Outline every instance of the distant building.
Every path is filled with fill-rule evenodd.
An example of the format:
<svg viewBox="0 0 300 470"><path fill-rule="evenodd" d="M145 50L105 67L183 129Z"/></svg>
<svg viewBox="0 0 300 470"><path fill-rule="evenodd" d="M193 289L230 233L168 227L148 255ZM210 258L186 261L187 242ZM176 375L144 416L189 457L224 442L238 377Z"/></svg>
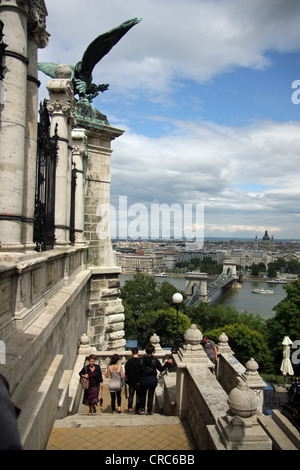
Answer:
<svg viewBox="0 0 300 470"><path fill-rule="evenodd" d="M267 229L260 243L258 240L257 234L254 242L254 249L256 250L260 249L265 250L274 250L274 239L273 235L270 239L270 237L268 234Z"/></svg>
<svg viewBox="0 0 300 470"><path fill-rule="evenodd" d="M162 252L158 252L146 253L143 251L138 251L135 253L116 253L117 265L124 270L129 270L134 271L138 270L145 271L155 271L160 270L164 268L164 264L163 259L164 257Z"/></svg>

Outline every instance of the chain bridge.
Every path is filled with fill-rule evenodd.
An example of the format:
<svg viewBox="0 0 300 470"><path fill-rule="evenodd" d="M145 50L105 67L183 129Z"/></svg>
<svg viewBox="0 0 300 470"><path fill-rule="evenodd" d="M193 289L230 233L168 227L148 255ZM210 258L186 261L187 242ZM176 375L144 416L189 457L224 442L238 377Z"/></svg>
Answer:
<svg viewBox="0 0 300 470"><path fill-rule="evenodd" d="M232 260L225 260L223 263L223 270L219 277L214 281L208 285L207 282L208 277L207 273L195 272L190 272L186 273L185 277L186 281L186 285L185 294L187 295L186 306L192 306L197 304L201 301L206 302L210 302L212 295L220 289L227 285L232 284L231 285L239 279L239 275L236 270L236 262Z"/></svg>

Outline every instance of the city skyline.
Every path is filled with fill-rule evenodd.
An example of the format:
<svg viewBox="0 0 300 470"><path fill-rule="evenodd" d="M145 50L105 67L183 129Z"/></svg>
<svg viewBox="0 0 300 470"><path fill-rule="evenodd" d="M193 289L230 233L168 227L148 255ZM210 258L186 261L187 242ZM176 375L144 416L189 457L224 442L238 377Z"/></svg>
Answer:
<svg viewBox="0 0 300 470"><path fill-rule="evenodd" d="M87 46L96 36L113 28L129 18L138 17L142 19L96 67L93 74L95 83L109 83L109 89L94 100L93 105L107 116L112 126L125 130L125 134L112 143L113 152L111 162L111 203L116 207L119 196L126 196L129 205L142 204L148 208L152 204L204 204L204 237L252 238L253 233L258 235L266 230L277 239L300 239L299 186L299 174L300 122L299 118L300 78L300 4L295 0L255 0L251 2L232 0L188 0L183 3L178 0L166 0L154 1L88 0L89 9L79 0L48 0L47 30L51 34L48 47L39 51L39 61L75 63L81 56ZM41 98L46 97L47 77L39 74Z"/></svg>

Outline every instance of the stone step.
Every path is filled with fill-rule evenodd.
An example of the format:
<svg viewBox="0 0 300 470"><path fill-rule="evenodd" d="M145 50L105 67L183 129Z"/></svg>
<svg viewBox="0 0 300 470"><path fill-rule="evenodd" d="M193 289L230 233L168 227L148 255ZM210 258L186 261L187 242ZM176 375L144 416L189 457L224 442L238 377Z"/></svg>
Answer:
<svg viewBox="0 0 300 470"><path fill-rule="evenodd" d="M110 413L102 413L98 411L97 413L89 417L88 414L80 413L63 418L65 419L56 420L53 427L56 428L97 427L126 426L149 426L172 425L176 425L181 424L179 417L173 416L166 416L156 413L149 415L138 415L126 413L127 412L114 414Z"/></svg>
<svg viewBox="0 0 300 470"><path fill-rule="evenodd" d="M271 416L260 415L258 420L264 430L268 435L271 439L273 444L273 450L298 450L296 446L293 443L286 435Z"/></svg>

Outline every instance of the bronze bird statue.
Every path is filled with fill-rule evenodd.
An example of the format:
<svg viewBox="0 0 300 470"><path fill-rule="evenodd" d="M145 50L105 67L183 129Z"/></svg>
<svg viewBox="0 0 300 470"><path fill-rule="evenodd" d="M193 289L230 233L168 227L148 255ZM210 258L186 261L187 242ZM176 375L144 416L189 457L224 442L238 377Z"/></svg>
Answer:
<svg viewBox="0 0 300 470"><path fill-rule="evenodd" d="M138 18L134 18L124 22L117 27L105 33L98 36L87 48L84 53L82 58L75 66L69 65L72 72L71 78L74 86L74 93L79 95L79 100L87 100L90 102L100 93L108 89L108 84L95 85L92 81L92 73L95 66L117 43L132 27L142 20ZM50 77L55 78L55 69L58 64L51 62L38 62L38 69Z"/></svg>

